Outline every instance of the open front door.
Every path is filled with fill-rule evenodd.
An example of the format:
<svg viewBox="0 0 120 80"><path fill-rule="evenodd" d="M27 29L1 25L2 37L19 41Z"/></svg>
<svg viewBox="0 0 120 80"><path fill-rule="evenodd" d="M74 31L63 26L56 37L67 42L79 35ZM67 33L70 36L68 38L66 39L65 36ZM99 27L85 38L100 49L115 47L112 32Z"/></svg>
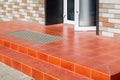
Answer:
<svg viewBox="0 0 120 80"><path fill-rule="evenodd" d="M98 0L75 0L75 14L74 12L75 16L75 28L74 26L75 31L86 30L96 30L96 14L97 2L96 1Z"/></svg>
<svg viewBox="0 0 120 80"><path fill-rule="evenodd" d="M64 14L63 15L64 19L64 23L73 24L74 24L74 13L75 5L74 7L75 1L76 0L64 0Z"/></svg>

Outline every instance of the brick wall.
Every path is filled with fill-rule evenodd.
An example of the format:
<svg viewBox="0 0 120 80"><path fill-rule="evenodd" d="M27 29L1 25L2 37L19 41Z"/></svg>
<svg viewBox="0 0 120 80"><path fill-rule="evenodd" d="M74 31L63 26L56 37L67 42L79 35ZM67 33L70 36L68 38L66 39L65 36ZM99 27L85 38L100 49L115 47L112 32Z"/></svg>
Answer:
<svg viewBox="0 0 120 80"><path fill-rule="evenodd" d="M0 20L5 21L9 21L16 20L21 21L34 22L42 24L44 24L45 21L43 20L45 20L44 15L44 0L0 0Z"/></svg>
<svg viewBox="0 0 120 80"><path fill-rule="evenodd" d="M100 0L100 3L99 8L100 6L99 11L100 11L99 14L99 19L100 23L99 21L100 31L100 35L112 37L119 38L120 40L120 0Z"/></svg>

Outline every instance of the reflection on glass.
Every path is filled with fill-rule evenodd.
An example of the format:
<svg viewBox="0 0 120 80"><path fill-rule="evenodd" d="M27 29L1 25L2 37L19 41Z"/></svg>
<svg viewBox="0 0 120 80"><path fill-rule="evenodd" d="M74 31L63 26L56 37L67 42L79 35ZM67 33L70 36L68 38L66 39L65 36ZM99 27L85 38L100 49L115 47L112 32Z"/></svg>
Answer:
<svg viewBox="0 0 120 80"><path fill-rule="evenodd" d="M87 26L85 27L91 26L95 26L96 24L96 0L80 0L80 8L78 9L80 9L79 22L80 20L79 25L81 26L85 26L83 27Z"/></svg>
<svg viewBox="0 0 120 80"><path fill-rule="evenodd" d="M69 20L73 20L74 22L74 0L67 0L67 19Z"/></svg>

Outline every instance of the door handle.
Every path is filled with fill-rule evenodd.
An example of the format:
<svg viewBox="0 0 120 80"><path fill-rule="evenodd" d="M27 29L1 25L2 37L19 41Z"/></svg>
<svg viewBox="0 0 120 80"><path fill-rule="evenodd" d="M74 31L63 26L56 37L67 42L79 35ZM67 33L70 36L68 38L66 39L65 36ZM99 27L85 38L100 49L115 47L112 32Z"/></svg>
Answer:
<svg viewBox="0 0 120 80"><path fill-rule="evenodd" d="M76 11L76 13L79 13L79 11Z"/></svg>
<svg viewBox="0 0 120 80"><path fill-rule="evenodd" d="M63 15L63 18L67 17L65 16L67 15Z"/></svg>

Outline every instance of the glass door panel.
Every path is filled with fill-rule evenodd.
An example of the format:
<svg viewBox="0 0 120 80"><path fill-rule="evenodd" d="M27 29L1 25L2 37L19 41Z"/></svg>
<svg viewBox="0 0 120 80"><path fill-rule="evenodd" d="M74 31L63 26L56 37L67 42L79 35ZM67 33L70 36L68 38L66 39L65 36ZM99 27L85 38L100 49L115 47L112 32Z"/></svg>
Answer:
<svg viewBox="0 0 120 80"><path fill-rule="evenodd" d="M64 0L64 23L74 24L74 17L75 5L74 7L75 2L74 1L76 0Z"/></svg>
<svg viewBox="0 0 120 80"><path fill-rule="evenodd" d="M79 10L80 8L79 12L80 10L79 20L80 18L79 26L85 26L83 27L90 26L95 26L96 22L95 18L96 16L96 9L95 0L80 0L80 5L78 6L80 6Z"/></svg>
<svg viewBox="0 0 120 80"><path fill-rule="evenodd" d="M67 19L70 20L74 21L74 0L67 0Z"/></svg>
<svg viewBox="0 0 120 80"><path fill-rule="evenodd" d="M75 5L75 12L76 10L75 15L75 28L76 32L78 30L96 30L96 0L76 0Z"/></svg>

